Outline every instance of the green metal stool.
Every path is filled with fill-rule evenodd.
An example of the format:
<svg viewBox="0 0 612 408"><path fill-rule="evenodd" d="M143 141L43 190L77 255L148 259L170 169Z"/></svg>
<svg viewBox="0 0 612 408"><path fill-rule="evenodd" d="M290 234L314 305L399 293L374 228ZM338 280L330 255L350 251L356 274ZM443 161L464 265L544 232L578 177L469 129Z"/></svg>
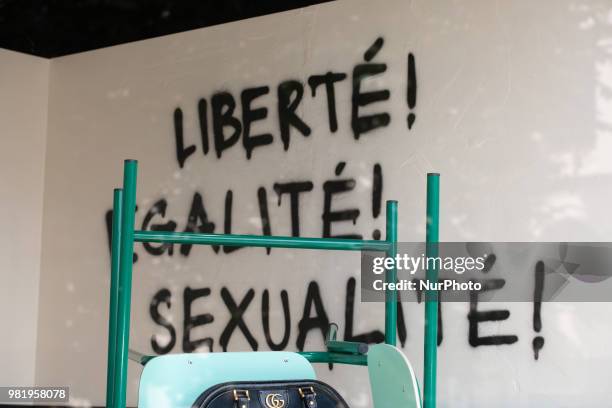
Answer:
<svg viewBox="0 0 612 408"><path fill-rule="evenodd" d="M171 355L160 357L144 357L135 359L145 365L140 388L140 407L162 406L159 401L167 402L169 408L189 406L202 391L218 382L256 379L265 381L315 378L310 363L335 363L368 366L375 407L384 408L388 406L420 408L421 404L414 374L403 353L394 347L397 340L397 292L388 289L385 294L385 345L373 346L369 352L360 344L335 340L335 336L328 342L326 351L292 353L276 352ZM382 251L388 257L395 257L397 250L397 201L388 201L386 209L386 236L384 240L368 240L217 234L153 231L137 231L134 227L136 196L137 162L133 160L126 160L124 170L123 189L115 189L114 196L111 254L111 271L107 383L107 408L125 408L129 343L133 250L135 242L264 247L346 251ZM437 319L438 296L436 291L426 291L424 352L424 391L423 396L425 408L434 408L436 403ZM439 174L427 174L427 256L437 256L439 207ZM396 282L397 270L391 269L385 273L385 282ZM437 282L437 270L427 270L427 280ZM258 367L263 361L272 365L270 369ZM244 366L251 368L245 373Z"/></svg>

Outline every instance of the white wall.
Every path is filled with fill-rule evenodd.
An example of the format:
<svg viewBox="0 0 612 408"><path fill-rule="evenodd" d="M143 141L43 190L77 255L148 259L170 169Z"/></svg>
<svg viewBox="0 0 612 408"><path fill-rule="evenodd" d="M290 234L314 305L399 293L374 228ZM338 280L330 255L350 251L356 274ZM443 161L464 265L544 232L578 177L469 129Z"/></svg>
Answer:
<svg viewBox="0 0 612 408"><path fill-rule="evenodd" d="M0 184L0 223L2 230L0 237L0 296L3 313L2 317L3 333L0 337L0 359L3 368L0 372L0 385L33 385L35 376L35 362L36 350L42 218L45 147L49 76L49 61L39 58L0 49Z"/></svg>
<svg viewBox="0 0 612 408"><path fill-rule="evenodd" d="M322 236L323 183L340 178L355 179L355 190L333 198L333 209L358 208L361 212L355 223L335 223L334 232L359 232L370 238L374 229L384 229L384 210L377 217L372 214L372 167L381 164L384 178L383 198L400 200L400 238L407 241L423 239L425 172L434 170L442 173L442 240L547 241L606 241L612 228L607 187L612 180L610 162L612 63L610 51L612 13L607 2L531 1L448 3L338 1L311 8L56 59L51 62L48 137L46 149L44 210L36 372L37 384L70 385L75 402L104 403L109 257L104 217L112 202L112 188L121 184L121 160L132 157L140 161L137 226L157 200L167 199L166 216L155 215L153 225L174 221L183 231L195 191L201 193L209 217L222 232L226 191L233 190L232 232L262 233L257 189L264 188L274 234L290 234L289 197L285 195L279 207L274 183L312 181L313 190L301 196L300 225L302 236ZM533 357L531 303L483 306L511 310L510 319L482 325L483 334L516 334L520 340L510 346L470 347L466 304L444 305L444 341L440 348L439 395L441 407L606 406L610 398L607 375L612 359L609 347L612 331L605 318L612 310L610 304L545 304L542 311L544 347L537 362ZM339 322L344 333L346 280L358 276L359 256L275 250L268 257L263 249L243 249L230 254L214 254L209 248L194 248L187 258L175 246L173 255L153 256L138 245L135 271L131 345L151 354L153 339L163 345L171 338L150 316L151 301L163 288L171 292L171 310L162 303L157 309L177 328L173 353L182 351L185 288L210 288L211 294L194 301L192 314L212 313L214 322L192 330L192 338L212 337L215 352L230 315L221 297L225 287L237 303L252 289L255 297L245 312L245 320L261 350L268 349L261 321L263 290L270 290L272 339L282 339L283 319L278 292L285 288L290 296L291 335L286 349L295 349L308 283L316 280L329 320ZM248 161L240 141L217 159L213 147L203 156L196 105L201 97L208 101L208 133L212 144L211 94L229 90L240 105L240 92L248 87L268 85L271 93L256 99L252 105L269 107L268 118L254 124L253 133L273 133L273 144L256 148ZM309 76L330 71L346 73L348 78L336 85L337 132L330 133L323 88L313 98L307 86L298 113L313 130L307 139L293 130L289 150L285 152L279 139L276 86L289 78L306 83ZM390 100L367 107L364 112L388 112L392 123L355 140L351 130L351 86L353 67L364 62L364 53L381 36L385 42L373 61L388 64L385 74L364 82L364 89L390 89ZM369 406L364 369L320 367L319 376L339 387L355 407ZM422 306L405 304L408 337L403 348L422 375ZM183 110L185 142L198 148L181 169L175 157L173 113L178 106ZM354 334L382 328L382 307L360 304L356 298ZM415 55L418 83L415 125L408 131L405 118L411 110L406 100L408 52ZM251 349L240 330L230 337L229 350ZM130 365L130 404L136 401L138 366ZM323 336L313 329L307 336L306 349L321 349ZM339 178L333 172L340 160L347 163Z"/></svg>

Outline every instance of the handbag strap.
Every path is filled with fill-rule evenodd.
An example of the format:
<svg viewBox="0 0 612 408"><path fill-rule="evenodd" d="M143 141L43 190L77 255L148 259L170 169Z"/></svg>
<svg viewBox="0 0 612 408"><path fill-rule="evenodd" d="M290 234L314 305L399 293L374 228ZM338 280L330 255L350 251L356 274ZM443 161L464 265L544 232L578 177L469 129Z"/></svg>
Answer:
<svg viewBox="0 0 612 408"><path fill-rule="evenodd" d="M233 395L235 403L236 408L247 408L249 407L250 395L248 390L244 390L234 389L233 391Z"/></svg>
<svg viewBox="0 0 612 408"><path fill-rule="evenodd" d="M309 387L302 387L298 388L298 392L304 403L305 408L317 408L316 395L316 394L313 387L311 386L307 386Z"/></svg>

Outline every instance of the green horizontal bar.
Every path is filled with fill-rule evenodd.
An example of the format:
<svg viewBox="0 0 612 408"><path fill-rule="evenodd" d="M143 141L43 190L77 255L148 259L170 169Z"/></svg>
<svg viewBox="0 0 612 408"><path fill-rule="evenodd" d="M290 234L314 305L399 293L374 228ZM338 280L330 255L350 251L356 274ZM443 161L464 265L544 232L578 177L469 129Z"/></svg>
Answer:
<svg viewBox="0 0 612 408"><path fill-rule="evenodd" d="M366 354L368 350L368 346L366 343L352 342L331 340L325 343L329 352L337 353L352 354Z"/></svg>
<svg viewBox="0 0 612 408"><path fill-rule="evenodd" d="M334 363L354 365L358 365L367 366L367 359L366 355L350 354L345 354L325 352L299 352L299 354L306 358L309 362L314 363Z"/></svg>
<svg viewBox="0 0 612 408"><path fill-rule="evenodd" d="M181 244L214 245L237 246L265 247L311 249L336 250L353 250L358 251L362 250L381 251L386 251L389 247L389 243L385 241L347 239L333 238L317 238L249 235L217 234L207 234L183 232L134 231L134 240L138 242L172 243Z"/></svg>
<svg viewBox="0 0 612 408"><path fill-rule="evenodd" d="M129 359L140 364L144 366L145 365L151 360L157 357L158 356L152 355L146 355L144 354L131 349L129 349L128 356Z"/></svg>

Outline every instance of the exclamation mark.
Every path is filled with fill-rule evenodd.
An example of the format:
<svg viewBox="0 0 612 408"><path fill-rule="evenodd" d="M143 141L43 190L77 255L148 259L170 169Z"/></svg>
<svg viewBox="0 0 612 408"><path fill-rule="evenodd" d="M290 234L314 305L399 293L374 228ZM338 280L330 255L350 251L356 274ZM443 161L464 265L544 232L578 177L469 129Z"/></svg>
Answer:
<svg viewBox="0 0 612 408"><path fill-rule="evenodd" d="M538 333L541 331L542 327L541 311L542 297L544 286L544 282L545 274L544 276L545 267L543 261L538 261L535 267L534 305L533 314L533 329ZM545 342L543 336L535 336L532 343L535 360L538 360L540 351L543 347Z"/></svg>
<svg viewBox="0 0 612 408"><path fill-rule="evenodd" d="M408 55L407 86L407 103L409 108L411 112L407 115L407 121L408 129L410 130L415 122L416 116L412 111L416 107L417 93L417 83L415 61L414 55L410 52Z"/></svg>
<svg viewBox="0 0 612 408"><path fill-rule="evenodd" d="M381 164L374 164L373 173L373 178L372 201L372 213L374 220L380 215L381 209L382 198L383 180ZM379 240L381 237L381 232L379 229L375 229L372 235L374 240Z"/></svg>

